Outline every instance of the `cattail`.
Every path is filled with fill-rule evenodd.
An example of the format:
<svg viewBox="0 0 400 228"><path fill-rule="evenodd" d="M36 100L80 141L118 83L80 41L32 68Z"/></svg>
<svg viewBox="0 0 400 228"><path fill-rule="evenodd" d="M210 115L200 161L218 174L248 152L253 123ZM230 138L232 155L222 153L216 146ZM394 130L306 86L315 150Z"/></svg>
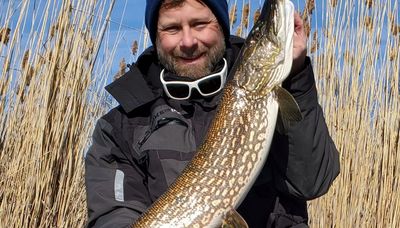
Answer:
<svg viewBox="0 0 400 228"><path fill-rule="evenodd" d="M255 23L257 21L261 13L261 9L259 8L258 7L254 13L253 19Z"/></svg>
<svg viewBox="0 0 400 228"><path fill-rule="evenodd" d="M137 54L138 48L138 42L135 40L132 45L131 47L131 51L134 56Z"/></svg>
<svg viewBox="0 0 400 228"><path fill-rule="evenodd" d="M2 43L6 45L8 44L10 38L10 34L11 30L10 28L1 28L0 31L0 43Z"/></svg>
<svg viewBox="0 0 400 228"><path fill-rule="evenodd" d="M230 20L230 24L231 26L236 23L237 19L237 5L235 4L233 5L232 5L229 15Z"/></svg>

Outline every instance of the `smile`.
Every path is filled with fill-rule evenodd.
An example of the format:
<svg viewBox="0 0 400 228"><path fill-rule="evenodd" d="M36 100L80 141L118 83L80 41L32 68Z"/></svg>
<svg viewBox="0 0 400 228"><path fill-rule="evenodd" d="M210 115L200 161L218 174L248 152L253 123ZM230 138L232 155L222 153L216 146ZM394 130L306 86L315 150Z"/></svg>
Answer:
<svg viewBox="0 0 400 228"><path fill-rule="evenodd" d="M185 63L194 63L198 61L203 58L204 55L202 54L197 56L191 57L178 57L180 61L184 62Z"/></svg>

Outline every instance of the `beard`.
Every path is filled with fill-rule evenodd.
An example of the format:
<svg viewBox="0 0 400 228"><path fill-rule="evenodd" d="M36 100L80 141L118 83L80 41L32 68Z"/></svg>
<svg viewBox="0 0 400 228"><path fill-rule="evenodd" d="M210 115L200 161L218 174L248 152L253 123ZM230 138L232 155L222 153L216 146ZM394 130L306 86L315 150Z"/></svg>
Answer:
<svg viewBox="0 0 400 228"><path fill-rule="evenodd" d="M213 70L217 64L223 57L226 48L225 43L223 35L221 39L217 44L210 48L208 48L200 44L200 45L196 50L189 54L182 52L177 46L173 51L171 55L160 48L161 44L157 36L156 43L156 47L159 60L162 65L169 71L179 76L195 79L211 74ZM200 55L203 54L206 60L196 65L188 64L184 64L178 61L179 58L186 58L195 57Z"/></svg>

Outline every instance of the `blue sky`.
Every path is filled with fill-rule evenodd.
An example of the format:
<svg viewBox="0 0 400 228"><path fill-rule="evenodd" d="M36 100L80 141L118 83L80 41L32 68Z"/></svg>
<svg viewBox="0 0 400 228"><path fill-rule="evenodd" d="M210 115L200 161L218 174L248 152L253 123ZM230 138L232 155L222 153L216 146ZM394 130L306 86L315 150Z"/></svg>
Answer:
<svg viewBox="0 0 400 228"><path fill-rule="evenodd" d="M111 61L113 62L109 80L110 81L119 68L119 62L124 58L127 63L133 63L137 57L131 54L131 47L134 40L139 41L139 46L138 55L147 47L143 43L143 37L145 29L143 21L144 23L145 0L116 0L112 13L108 30L104 38L103 43L97 63L98 64ZM22 43L27 43L28 35L32 30L32 25L34 14L38 18L44 13L44 9L47 2L46 0L30 0L28 10L32 16L26 18L26 26L22 35ZM4 22L10 15L6 15L6 8L11 4L13 11L11 18L9 27L11 28L15 27L22 4L22 0L14 0L10 1L4 0L0 0L0 21L2 25ZM262 6L264 0L250 0L251 7L253 11L258 7ZM236 1L239 7L238 15L240 15L240 10L244 0L228 0L228 4L231 5ZM54 8L60 8L61 1L54 0L52 3ZM294 0L294 4L298 7L302 7L302 0ZM110 55L110 50L113 49L116 43L116 51L114 55ZM41 23L35 22L33 26L35 27L34 30L37 30ZM105 15L95 15L104 18ZM148 41L147 46L152 44ZM102 1L110 2L110 0L104 0Z"/></svg>
<svg viewBox="0 0 400 228"><path fill-rule="evenodd" d="M144 20L145 0L116 0L116 2L111 17L109 28L103 41L103 45L97 63L100 64L111 61L113 62L110 74L110 79L118 70L120 61L124 58L128 64L135 61L136 57L131 54L131 46L134 40L139 41L139 54L145 47L143 44L143 36L145 29L143 22ZM312 27L323 27L325 21L324 17L326 5L331 1L329 0L324 0L322 1L316 1L316 8L313 15ZM4 11L7 7L8 4L12 4L16 12L11 21L11 28L16 22L16 16L22 1L23 0L11 0L13 1L0 0L0 20L3 25L6 16ZM31 12L35 6L37 8L43 7L45 0L29 0ZM251 7L253 10L262 5L265 0L250 0ZM296 8L302 10L306 1L307 0L292 0ZM114 44L117 44L116 51L114 56L106 55L103 53L107 53L106 49L111 50ZM32 19L27 18L27 26L25 30L29 32L31 29L28 25L32 24ZM236 0L240 10L243 0ZM53 0L55 6L60 5L61 1ZM228 4L232 5L235 0L228 0ZM394 3L398 0L379 0L381 1L390 1ZM102 0L108 2L111 0ZM237 15L241 15L239 11ZM381 45L385 45L383 42Z"/></svg>

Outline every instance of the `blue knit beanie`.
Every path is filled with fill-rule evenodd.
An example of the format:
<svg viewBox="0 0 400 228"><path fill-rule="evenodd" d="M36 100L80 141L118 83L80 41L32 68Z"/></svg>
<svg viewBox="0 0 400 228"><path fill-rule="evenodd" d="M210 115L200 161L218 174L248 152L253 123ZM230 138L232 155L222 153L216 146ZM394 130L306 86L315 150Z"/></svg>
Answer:
<svg viewBox="0 0 400 228"><path fill-rule="evenodd" d="M229 41L230 31L229 20L228 5L226 0L200 0L207 5L216 17L224 33L225 39ZM156 42L157 27L158 19L158 14L159 10L162 0L146 0L145 23L150 35L151 40L154 46Z"/></svg>

